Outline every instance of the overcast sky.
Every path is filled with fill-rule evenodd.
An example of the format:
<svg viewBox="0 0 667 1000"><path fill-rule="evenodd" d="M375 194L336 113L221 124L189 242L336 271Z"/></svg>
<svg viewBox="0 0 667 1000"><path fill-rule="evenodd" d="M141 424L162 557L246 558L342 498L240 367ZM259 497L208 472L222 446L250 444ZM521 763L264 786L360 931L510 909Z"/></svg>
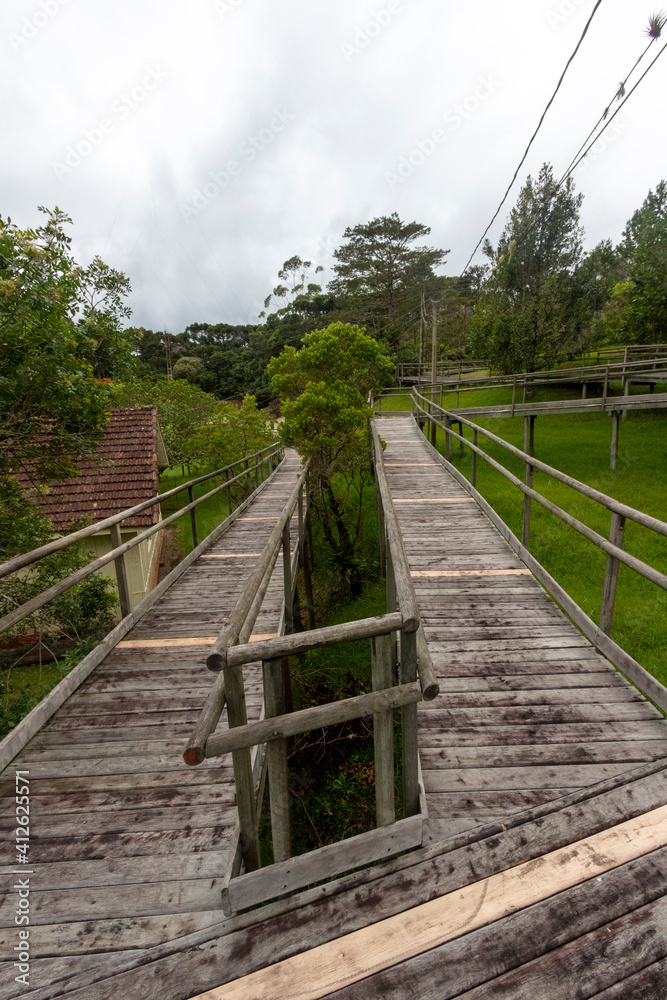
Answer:
<svg viewBox="0 0 667 1000"><path fill-rule="evenodd" d="M23 228L39 223L38 205L59 206L72 216L75 256L84 265L96 254L131 277L133 324L178 332L191 322L254 322L285 258L296 254L322 264L331 277L331 250L340 244L344 228L393 211L431 227L430 245L451 250L443 273L460 273L498 203L594 5L594 0L289 0L113 0L4 0L0 14L0 78L3 106L0 213ZM654 0L604 0L491 236L495 242L524 179L547 159L563 171L647 42L643 34ZM589 248L605 236L617 240L628 217L667 172L664 102L667 56L655 65L601 141L594 158L575 172L576 188L585 195L582 216Z"/></svg>

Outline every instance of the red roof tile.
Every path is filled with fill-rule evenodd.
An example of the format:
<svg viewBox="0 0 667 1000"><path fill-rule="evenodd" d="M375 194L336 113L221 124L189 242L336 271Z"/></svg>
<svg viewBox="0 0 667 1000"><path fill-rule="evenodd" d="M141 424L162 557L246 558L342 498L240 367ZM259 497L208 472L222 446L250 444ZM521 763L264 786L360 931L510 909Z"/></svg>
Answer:
<svg viewBox="0 0 667 1000"><path fill-rule="evenodd" d="M101 520L158 494L158 434L157 411L152 405L135 408L112 408L96 458L78 460L77 465L80 475L75 478L46 484L50 490L41 500L42 511L53 523L56 531L66 531L80 518ZM150 526L159 520L158 505L122 522L129 526ZM16 475L19 480L27 483L27 477Z"/></svg>

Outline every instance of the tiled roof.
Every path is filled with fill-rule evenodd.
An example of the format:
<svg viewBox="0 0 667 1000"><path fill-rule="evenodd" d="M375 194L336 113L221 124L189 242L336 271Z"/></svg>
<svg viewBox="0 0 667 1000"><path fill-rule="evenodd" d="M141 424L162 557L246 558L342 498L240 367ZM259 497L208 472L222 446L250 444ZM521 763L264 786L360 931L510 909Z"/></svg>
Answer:
<svg viewBox="0 0 667 1000"><path fill-rule="evenodd" d="M159 433L156 407L144 406L136 408L116 408L111 410L102 441L98 449L98 458L84 459L77 462L80 475L75 478L47 484L49 491L41 500L42 511L53 523L56 531L68 530L74 522L82 518L101 520L152 497L158 493L158 437ZM159 521L159 510L157 505L123 522L123 526L149 526Z"/></svg>

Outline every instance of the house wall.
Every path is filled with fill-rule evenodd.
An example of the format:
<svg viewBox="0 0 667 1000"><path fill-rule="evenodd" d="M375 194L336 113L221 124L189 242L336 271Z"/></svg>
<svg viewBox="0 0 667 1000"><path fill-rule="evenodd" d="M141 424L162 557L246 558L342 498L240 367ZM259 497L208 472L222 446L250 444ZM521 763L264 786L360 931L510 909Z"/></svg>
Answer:
<svg viewBox="0 0 667 1000"><path fill-rule="evenodd" d="M157 571L160 543L162 532L157 532L124 555L131 610L152 590ZM96 558L110 552L112 547L109 531L102 531L92 536L87 542ZM145 527L121 528L121 539L123 543L130 540L143 531ZM111 562L101 569L101 573L116 581L115 563Z"/></svg>

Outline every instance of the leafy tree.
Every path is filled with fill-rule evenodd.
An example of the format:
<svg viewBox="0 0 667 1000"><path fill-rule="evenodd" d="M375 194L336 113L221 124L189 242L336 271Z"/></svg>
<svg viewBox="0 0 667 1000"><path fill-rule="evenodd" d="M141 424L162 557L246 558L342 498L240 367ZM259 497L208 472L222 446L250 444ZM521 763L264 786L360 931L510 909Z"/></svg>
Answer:
<svg viewBox="0 0 667 1000"><path fill-rule="evenodd" d="M228 402L218 403L212 419L200 427L193 440L193 450L200 455L204 466L211 469L223 467L244 456L261 450L276 439L276 431L273 422L265 412L258 409L255 398L246 394L240 407Z"/></svg>
<svg viewBox="0 0 667 1000"><path fill-rule="evenodd" d="M625 266L625 279L615 284L609 305L603 317L607 339L627 343L661 343L667 339L667 184L662 180L654 191L650 191L642 206L633 215L627 225L617 251Z"/></svg>
<svg viewBox="0 0 667 1000"><path fill-rule="evenodd" d="M93 574L3 634L3 640L27 633L41 637L48 636L79 639L108 630L113 623L116 601L115 586L109 578L101 574ZM27 552L52 540L54 536L53 524L42 514L38 504L39 492L26 495L13 477L0 481L0 561L4 561L20 553ZM0 616L10 612L90 561L83 542L46 557L25 571L13 574L0 581ZM82 526L78 523L72 530Z"/></svg>
<svg viewBox="0 0 667 1000"><path fill-rule="evenodd" d="M130 293L130 281L124 274L110 267L96 256L92 263L81 272L80 301L83 311L79 324L89 343L89 359L97 378L128 378L136 372L138 358L137 351L139 336L135 328L123 329L122 324L131 314L131 310L124 302L124 297Z"/></svg>
<svg viewBox="0 0 667 1000"><path fill-rule="evenodd" d="M449 252L427 247L414 246L415 241L427 237L431 229L417 222L403 223L396 212L344 230L344 237L348 242L333 252L338 263L334 266L335 276L329 287L347 313L372 329L375 336L383 336L394 348L398 344L402 327L402 315L419 300L423 286L434 280L434 269L441 265Z"/></svg>
<svg viewBox="0 0 667 1000"><path fill-rule="evenodd" d="M290 345L268 364L268 372L275 390L283 401L283 434L286 442L293 445L305 459L310 458L316 483L316 506L321 518L325 537L331 549L339 573L349 584L353 593L359 593L361 586L361 568L354 548L361 528L361 514L364 484L368 481L370 466L366 419L372 414L367 403L368 393L384 386L393 373L393 363L382 352L377 342L358 327L349 324L335 323L321 330L313 331L305 336L300 351ZM343 477L348 498L352 493L352 481L356 479L358 502L357 510L349 511L337 494L332 480L337 476Z"/></svg>
<svg viewBox="0 0 667 1000"><path fill-rule="evenodd" d="M486 240L484 251L493 267L472 321L470 347L473 354L487 358L503 371L530 370L553 363L559 356L578 347L591 319L592 306L586 298L582 283L585 273L578 271L582 260L582 230L579 223L579 212L583 196L575 194L571 178L561 187L555 182L551 165L544 164L536 181L529 176L521 192L496 249Z"/></svg>
<svg viewBox="0 0 667 1000"><path fill-rule="evenodd" d="M71 220L57 208L53 210L42 209L48 220L36 229L20 230L9 220L0 219L0 476L6 476L11 469L28 469L38 482L75 474L75 456L94 452L104 430L107 389L97 378L91 361L95 348L85 323L78 323L85 286L85 272L75 263L70 250L71 240L64 228ZM117 345L119 354L126 357L127 345Z"/></svg>
<svg viewBox="0 0 667 1000"><path fill-rule="evenodd" d="M112 406L136 406L151 405L156 406L161 429L168 455L171 464L188 464L202 457L193 441L202 425L212 421L219 403L215 398L184 379L155 381L146 378L127 383L113 383L111 387Z"/></svg>

